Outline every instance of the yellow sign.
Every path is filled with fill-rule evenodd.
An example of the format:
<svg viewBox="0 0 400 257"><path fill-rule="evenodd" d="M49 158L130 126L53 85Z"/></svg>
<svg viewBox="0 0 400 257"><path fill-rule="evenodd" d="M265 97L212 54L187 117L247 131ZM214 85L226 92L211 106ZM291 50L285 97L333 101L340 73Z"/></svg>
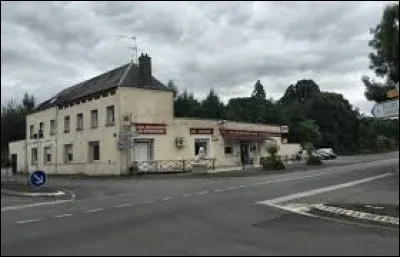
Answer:
<svg viewBox="0 0 400 257"><path fill-rule="evenodd" d="M387 97L390 98L394 98L399 96L399 91L394 89L395 90L391 90L387 92Z"/></svg>

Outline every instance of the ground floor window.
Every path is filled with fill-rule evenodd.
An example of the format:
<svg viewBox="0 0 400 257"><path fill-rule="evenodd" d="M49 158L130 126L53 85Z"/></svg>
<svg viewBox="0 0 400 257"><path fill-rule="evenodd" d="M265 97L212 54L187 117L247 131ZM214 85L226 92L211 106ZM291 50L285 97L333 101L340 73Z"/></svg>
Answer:
<svg viewBox="0 0 400 257"><path fill-rule="evenodd" d="M99 141L91 141L93 142L89 142L89 161L96 161L100 160L100 146Z"/></svg>
<svg viewBox="0 0 400 257"><path fill-rule="evenodd" d="M38 159L37 153L38 155L37 148L32 148L31 151L31 164L36 164Z"/></svg>
<svg viewBox="0 0 400 257"><path fill-rule="evenodd" d="M44 147L44 163L50 163L52 158L51 158L52 156L51 151L51 147Z"/></svg>
<svg viewBox="0 0 400 257"><path fill-rule="evenodd" d="M71 144L65 144L64 147L64 163L68 163L72 161L73 161L73 145Z"/></svg>
<svg viewBox="0 0 400 257"><path fill-rule="evenodd" d="M229 154L233 154L233 147L231 146L225 146L224 151L224 153L228 155Z"/></svg>
<svg viewBox="0 0 400 257"><path fill-rule="evenodd" d="M194 153L196 157L199 153L200 148L203 147L204 151L206 156L209 155L210 149L210 139L206 138L198 138L194 139Z"/></svg>
<svg viewBox="0 0 400 257"><path fill-rule="evenodd" d="M152 139L141 139L139 140L134 140L133 151L133 160L138 162L143 161L148 161L153 160L154 150L153 152L154 146L154 140Z"/></svg>

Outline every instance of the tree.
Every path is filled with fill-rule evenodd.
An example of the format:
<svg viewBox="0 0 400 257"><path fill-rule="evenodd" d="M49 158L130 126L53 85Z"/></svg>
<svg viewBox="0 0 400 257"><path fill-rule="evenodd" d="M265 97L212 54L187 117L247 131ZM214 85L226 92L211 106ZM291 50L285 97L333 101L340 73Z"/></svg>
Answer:
<svg viewBox="0 0 400 257"><path fill-rule="evenodd" d="M319 127L314 120L306 120L304 121L299 123L298 126L297 131L300 142L300 144L304 147L307 143L311 143L314 145L320 140L321 134L320 135Z"/></svg>
<svg viewBox="0 0 400 257"><path fill-rule="evenodd" d="M169 80L167 84L167 89L173 92L173 96L175 100L178 94L178 89L177 87L172 80Z"/></svg>
<svg viewBox="0 0 400 257"><path fill-rule="evenodd" d="M363 76L362 80L366 88L365 95L367 99L377 102L381 102L387 100L386 93L389 89L394 89L396 84L398 85L399 81L399 3L390 4L385 7L379 24L369 32L374 36L369 42L369 46L371 47L371 52L369 55L370 63L370 67L378 77L386 79L384 83L379 83L374 81L370 81L370 77Z"/></svg>
<svg viewBox="0 0 400 257"><path fill-rule="evenodd" d="M174 102L174 115L177 117L201 117L201 106L198 100L194 98L193 94L189 94L185 89L185 91L177 96Z"/></svg>
<svg viewBox="0 0 400 257"><path fill-rule="evenodd" d="M320 91L320 89L317 83L310 79L304 79L297 81L296 85L290 85L286 90L284 95L280 100L281 103L286 104L292 103L293 101L297 101L303 103L314 97L319 95Z"/></svg>
<svg viewBox="0 0 400 257"><path fill-rule="evenodd" d="M27 114L32 112L35 107L35 100L33 95L29 95L25 93L23 98L22 103L18 104L12 99L1 109L1 162L4 166L8 159L8 151L9 153L8 144L13 141L25 139L25 135L26 127L25 118Z"/></svg>
<svg viewBox="0 0 400 257"><path fill-rule="evenodd" d="M220 100L218 96L212 88L209 93L205 99L201 102L201 105L202 117L212 119L224 119L225 117L224 110L225 106L224 105Z"/></svg>
<svg viewBox="0 0 400 257"><path fill-rule="evenodd" d="M25 93L22 101L22 105L25 110L29 111L33 110L33 109L35 106L35 100L33 95L28 95L28 93Z"/></svg>
<svg viewBox="0 0 400 257"><path fill-rule="evenodd" d="M254 91L253 89L252 97L257 99L264 100L266 99L266 94L263 86L260 81L261 80L257 80L257 81L254 86Z"/></svg>

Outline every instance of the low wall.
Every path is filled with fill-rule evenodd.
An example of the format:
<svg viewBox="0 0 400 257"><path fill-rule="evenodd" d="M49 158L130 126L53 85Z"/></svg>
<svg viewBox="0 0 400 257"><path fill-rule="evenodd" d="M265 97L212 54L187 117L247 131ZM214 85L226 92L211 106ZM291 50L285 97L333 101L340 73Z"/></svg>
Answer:
<svg viewBox="0 0 400 257"><path fill-rule="evenodd" d="M47 174L71 175L76 174L81 174L93 176L110 175L120 175L117 163L105 163L96 162L92 163L83 163L57 164L57 168L55 164L48 165L44 165L37 168L44 171Z"/></svg>

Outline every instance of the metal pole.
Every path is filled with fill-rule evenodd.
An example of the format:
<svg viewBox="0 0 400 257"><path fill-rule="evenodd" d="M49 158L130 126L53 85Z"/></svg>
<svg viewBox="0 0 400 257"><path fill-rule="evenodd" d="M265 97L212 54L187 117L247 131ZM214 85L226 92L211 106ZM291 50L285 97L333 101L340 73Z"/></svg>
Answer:
<svg viewBox="0 0 400 257"><path fill-rule="evenodd" d="M40 131L37 135L37 148L36 163L36 170L38 170L39 155L39 150L40 146L39 135Z"/></svg>

